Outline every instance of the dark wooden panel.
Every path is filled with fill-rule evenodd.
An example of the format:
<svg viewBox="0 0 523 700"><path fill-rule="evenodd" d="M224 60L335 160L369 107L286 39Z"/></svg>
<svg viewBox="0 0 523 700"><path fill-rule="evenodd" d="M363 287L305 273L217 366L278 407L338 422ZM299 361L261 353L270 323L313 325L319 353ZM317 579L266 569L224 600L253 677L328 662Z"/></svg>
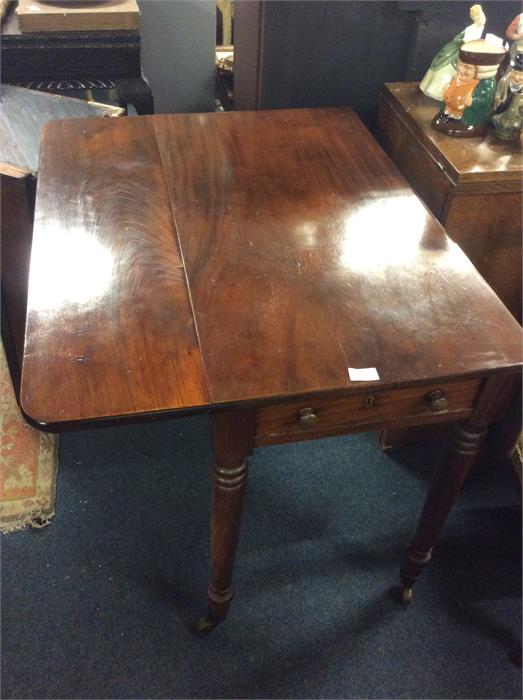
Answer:
<svg viewBox="0 0 523 700"><path fill-rule="evenodd" d="M461 250L447 239L440 225L432 218L350 109L268 111L264 112L159 116L154 120L186 266L212 403L221 404L360 387L348 381L347 367L376 367L382 380L371 386L386 387L516 366L520 358L520 328L476 272Z"/></svg>
<svg viewBox="0 0 523 700"><path fill-rule="evenodd" d="M235 0L234 11L235 15L234 24L234 110L258 109L260 102L260 80L263 68L263 50L264 18L266 3L262 0Z"/></svg>
<svg viewBox="0 0 523 700"><path fill-rule="evenodd" d="M19 171L18 176L0 173L0 190L1 198L0 219L1 253L0 251L2 309L1 322L2 336L15 393L18 399L22 365L27 299L27 291L32 234L35 187L35 181L31 174Z"/></svg>
<svg viewBox="0 0 523 700"><path fill-rule="evenodd" d="M141 118L116 120L102 119L53 122L44 127L36 208L28 308L28 318L21 395L22 408L35 421L49 427L53 424L205 406L208 400L183 266L173 223L159 155L150 122Z"/></svg>

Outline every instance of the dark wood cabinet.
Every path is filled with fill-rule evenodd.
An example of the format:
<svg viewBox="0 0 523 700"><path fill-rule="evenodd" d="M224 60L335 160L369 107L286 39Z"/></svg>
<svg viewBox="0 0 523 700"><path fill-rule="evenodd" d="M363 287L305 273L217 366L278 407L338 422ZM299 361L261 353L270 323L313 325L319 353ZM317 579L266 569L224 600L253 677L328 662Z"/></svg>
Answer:
<svg viewBox="0 0 523 700"><path fill-rule="evenodd" d="M27 300L27 290L32 233L34 202L36 179L29 170L0 163L1 216L0 221L1 243L1 333L15 393L18 397L22 364Z"/></svg>

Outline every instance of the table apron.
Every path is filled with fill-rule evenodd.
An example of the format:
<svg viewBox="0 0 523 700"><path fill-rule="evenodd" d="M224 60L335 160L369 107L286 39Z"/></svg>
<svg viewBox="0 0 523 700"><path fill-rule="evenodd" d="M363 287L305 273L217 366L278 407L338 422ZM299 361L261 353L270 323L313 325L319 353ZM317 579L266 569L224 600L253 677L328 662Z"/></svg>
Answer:
<svg viewBox="0 0 523 700"><path fill-rule="evenodd" d="M256 446L305 440L353 432L373 431L388 426L404 427L414 425L448 422L466 419L472 415L475 400L482 384L482 379L470 379L462 381L382 391L364 393L347 397L309 399L282 404L259 407L256 412L255 442ZM433 402L434 392L438 392L439 403Z"/></svg>

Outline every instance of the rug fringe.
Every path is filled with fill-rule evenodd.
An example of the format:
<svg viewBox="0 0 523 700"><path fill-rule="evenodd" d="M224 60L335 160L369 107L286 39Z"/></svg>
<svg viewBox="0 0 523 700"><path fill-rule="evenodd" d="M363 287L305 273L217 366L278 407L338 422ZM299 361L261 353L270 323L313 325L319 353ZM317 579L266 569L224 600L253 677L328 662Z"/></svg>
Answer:
<svg viewBox="0 0 523 700"><path fill-rule="evenodd" d="M0 533L7 534L17 531L29 528L36 529L41 529L50 525L51 521L55 514L54 511L46 515L34 513L32 514L24 514L17 520L4 523L0 523Z"/></svg>

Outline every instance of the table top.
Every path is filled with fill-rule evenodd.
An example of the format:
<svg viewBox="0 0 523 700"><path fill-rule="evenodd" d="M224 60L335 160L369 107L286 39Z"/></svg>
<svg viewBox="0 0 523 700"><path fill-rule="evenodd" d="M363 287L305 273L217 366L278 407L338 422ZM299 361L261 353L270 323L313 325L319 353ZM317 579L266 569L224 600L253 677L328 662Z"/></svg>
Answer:
<svg viewBox="0 0 523 700"><path fill-rule="evenodd" d="M47 124L43 133L31 266L21 400L24 411L39 426L58 430L106 419L119 420L273 402L306 395L351 394L369 385L349 380L348 368L376 367L380 379L370 383L374 390L515 370L521 362L521 328L414 193L349 107L60 121Z"/></svg>
<svg viewBox="0 0 523 700"><path fill-rule="evenodd" d="M392 100L406 118L420 140L454 182L464 183L497 182L501 186L505 183L522 187L523 165L523 154L518 144L500 140L489 130L485 136L466 138L455 138L440 133L431 128L432 119L438 111L440 103L427 97L420 91L418 83L385 83L384 94Z"/></svg>

